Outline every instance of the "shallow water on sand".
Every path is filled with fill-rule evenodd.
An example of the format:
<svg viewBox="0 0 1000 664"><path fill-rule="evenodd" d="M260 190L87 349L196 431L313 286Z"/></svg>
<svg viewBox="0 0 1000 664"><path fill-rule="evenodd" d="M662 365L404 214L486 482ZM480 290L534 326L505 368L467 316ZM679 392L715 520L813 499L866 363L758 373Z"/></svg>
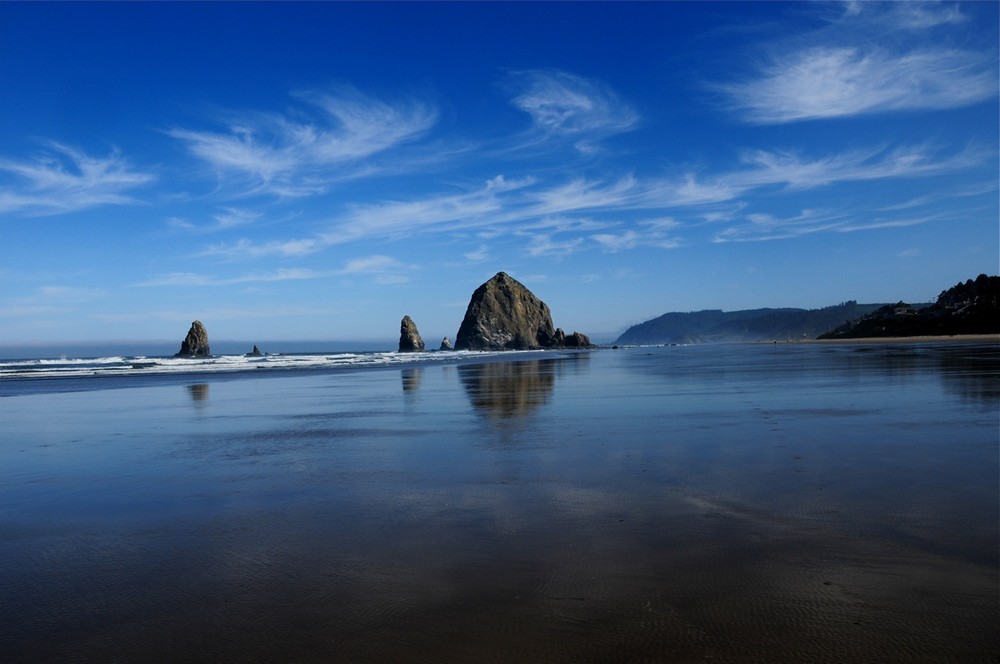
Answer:
<svg viewBox="0 0 1000 664"><path fill-rule="evenodd" d="M0 398L0 650L5 661L509 661L990 662L1000 653L998 588L1000 350L996 343L850 346L775 345L622 349L478 364L440 364L325 374L260 376L61 393L57 390Z"/></svg>

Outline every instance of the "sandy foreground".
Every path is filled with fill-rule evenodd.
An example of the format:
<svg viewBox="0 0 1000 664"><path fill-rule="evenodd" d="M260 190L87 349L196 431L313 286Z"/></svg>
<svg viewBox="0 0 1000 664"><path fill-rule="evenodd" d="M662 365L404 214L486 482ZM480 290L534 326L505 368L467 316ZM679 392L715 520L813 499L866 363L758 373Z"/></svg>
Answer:
<svg viewBox="0 0 1000 664"><path fill-rule="evenodd" d="M39 380L33 393L0 398L0 652L4 663L91 662L526 662L993 663L1000 652L997 414L1000 395L1000 347L990 343L887 347L795 345L772 351L735 344L650 348L478 363L260 375L93 381Z"/></svg>

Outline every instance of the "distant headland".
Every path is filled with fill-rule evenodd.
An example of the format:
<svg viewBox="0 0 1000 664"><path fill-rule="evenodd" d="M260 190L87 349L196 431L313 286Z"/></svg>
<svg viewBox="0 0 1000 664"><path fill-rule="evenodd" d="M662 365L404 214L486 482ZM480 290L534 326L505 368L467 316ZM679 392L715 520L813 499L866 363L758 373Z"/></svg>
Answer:
<svg viewBox="0 0 1000 664"><path fill-rule="evenodd" d="M910 304L905 302L864 304L851 301L819 309L771 308L736 311L707 310L685 313L673 312L630 327L612 343L619 345L647 345L790 340L794 341L987 334L1000 334L1000 277L983 274L942 292L934 303Z"/></svg>

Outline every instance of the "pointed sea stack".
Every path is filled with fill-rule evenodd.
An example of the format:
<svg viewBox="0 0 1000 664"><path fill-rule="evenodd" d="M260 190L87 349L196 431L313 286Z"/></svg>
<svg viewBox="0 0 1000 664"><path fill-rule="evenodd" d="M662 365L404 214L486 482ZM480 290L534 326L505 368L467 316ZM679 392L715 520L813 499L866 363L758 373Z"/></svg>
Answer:
<svg viewBox="0 0 1000 664"><path fill-rule="evenodd" d="M193 321L185 339L183 341L179 352L174 357L198 358L211 356L207 331L201 321Z"/></svg>
<svg viewBox="0 0 1000 664"><path fill-rule="evenodd" d="M449 351L454 350L452 343L447 336L443 338L438 351Z"/></svg>
<svg viewBox="0 0 1000 664"><path fill-rule="evenodd" d="M399 352L420 352L425 350L425 344L421 337L415 324L407 314L401 321L400 331Z"/></svg>
<svg viewBox="0 0 1000 664"><path fill-rule="evenodd" d="M546 348L584 347L591 345L587 336L575 332L568 340L562 330L554 327L549 307L523 285L505 273L500 272L477 289L472 296L455 342L456 350L522 350Z"/></svg>

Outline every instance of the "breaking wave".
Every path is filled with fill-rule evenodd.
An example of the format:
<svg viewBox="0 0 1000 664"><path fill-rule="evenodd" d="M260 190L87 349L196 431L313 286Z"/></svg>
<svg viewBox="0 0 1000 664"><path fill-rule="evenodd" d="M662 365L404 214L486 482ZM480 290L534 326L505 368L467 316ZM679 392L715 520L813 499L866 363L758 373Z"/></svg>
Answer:
<svg viewBox="0 0 1000 664"><path fill-rule="evenodd" d="M262 356L224 355L196 359L171 357L115 356L92 358L31 359L27 360L0 360L0 379L74 378L108 376L233 373L246 371L303 369L307 370L449 362L486 358L499 355L510 356L512 351L497 352L463 351L407 353L386 351L381 352L290 354L267 354ZM544 351L513 351L516 354L532 354Z"/></svg>

